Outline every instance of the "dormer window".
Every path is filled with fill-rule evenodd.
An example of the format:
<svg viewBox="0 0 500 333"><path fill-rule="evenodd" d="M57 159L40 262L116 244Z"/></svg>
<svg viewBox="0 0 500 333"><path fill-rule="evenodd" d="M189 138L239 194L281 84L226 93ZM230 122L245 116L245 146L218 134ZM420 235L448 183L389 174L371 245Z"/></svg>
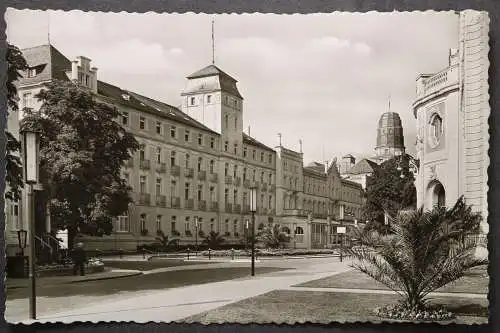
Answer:
<svg viewBox="0 0 500 333"><path fill-rule="evenodd" d="M127 101L131 100L130 99L130 96L127 94L122 94L122 98ZM88 76L87 77L88 79Z"/></svg>
<svg viewBox="0 0 500 333"><path fill-rule="evenodd" d="M144 128L145 130L145 119L144 117L140 117L139 124L139 128L143 130Z"/></svg>
<svg viewBox="0 0 500 333"><path fill-rule="evenodd" d="M122 125L128 125L129 116L128 112L123 112L122 115Z"/></svg>
<svg viewBox="0 0 500 333"><path fill-rule="evenodd" d="M156 132L157 134L161 134L161 126L162 128L161 124L162 126L161 122L157 121L156 124Z"/></svg>
<svg viewBox="0 0 500 333"><path fill-rule="evenodd" d="M190 97L190 105L193 106L195 105L195 97Z"/></svg>
<svg viewBox="0 0 500 333"><path fill-rule="evenodd" d="M27 71L27 76L28 78L35 77L38 73L37 74L37 69L35 68L29 68Z"/></svg>

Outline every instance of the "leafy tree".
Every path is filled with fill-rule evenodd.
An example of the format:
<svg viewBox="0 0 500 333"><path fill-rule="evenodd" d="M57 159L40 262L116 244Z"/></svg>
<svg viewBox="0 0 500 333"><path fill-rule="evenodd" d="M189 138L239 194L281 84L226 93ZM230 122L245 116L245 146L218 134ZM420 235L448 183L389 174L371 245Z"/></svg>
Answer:
<svg viewBox="0 0 500 333"><path fill-rule="evenodd" d="M481 216L465 204L464 199L460 198L452 209L448 209L441 207L436 207L432 211L416 210L399 211L394 223L390 226L392 233L386 235L382 235L375 231L369 232L358 232L361 246L345 250L357 260L352 266L395 291L402 297L402 304L405 309L412 311L421 311L426 308L428 300L428 294L462 277L469 269L486 264L486 260L475 258L475 251L479 243L476 237L468 237L476 235L479 231Z"/></svg>
<svg viewBox="0 0 500 333"><path fill-rule="evenodd" d="M71 247L77 233L100 236L112 232L112 218L124 213L132 199L130 195L130 188L120 176L120 171L126 160L130 158L139 146L133 135L129 133L115 120L119 115L117 108L96 101L95 95L86 89L66 81L55 81L50 83L36 97L43 103L40 112L27 110L21 126L38 126L42 132L40 142L40 176L44 189L44 199L50 210L52 223L55 229L68 229L68 240Z"/></svg>
<svg viewBox="0 0 500 333"><path fill-rule="evenodd" d="M266 247L271 248L278 248L282 247L283 243L289 242L290 237L286 233L281 230L280 225L276 224L272 226L265 226L259 234L258 239L265 244Z"/></svg>
<svg viewBox="0 0 500 333"><path fill-rule="evenodd" d="M203 241L202 244L208 245L207 246L211 249L218 249L225 241L225 239L217 232L211 231L208 235Z"/></svg>
<svg viewBox="0 0 500 333"><path fill-rule="evenodd" d="M23 186L23 174L22 163L18 155L20 151L20 142L7 130L5 131L6 139L6 183L9 187L5 194L5 197L10 200L19 200L20 198L21 189ZM17 89L15 82L22 78L21 72L26 70L28 67L27 63L23 56L21 51L14 45L8 44L6 57L7 59L7 80L6 84L7 92L7 116L9 111L17 112L19 109L18 103L19 99Z"/></svg>
<svg viewBox="0 0 500 333"><path fill-rule="evenodd" d="M367 179L366 198L362 213L362 219L369 221L366 226L366 230L377 230L380 232L387 232L388 227L384 225L385 212L391 216L395 216L400 209L412 208L416 208L416 190L414 184L414 177L409 168L409 161L411 157L405 154L400 157L395 157L383 163L375 170L374 174ZM405 178L400 178L402 174Z"/></svg>

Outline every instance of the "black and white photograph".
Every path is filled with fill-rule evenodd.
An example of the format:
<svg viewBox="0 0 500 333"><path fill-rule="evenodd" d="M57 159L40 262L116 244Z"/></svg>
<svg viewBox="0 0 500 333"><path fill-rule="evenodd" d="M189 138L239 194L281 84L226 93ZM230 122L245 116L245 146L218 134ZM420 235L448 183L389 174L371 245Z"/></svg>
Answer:
<svg viewBox="0 0 500 333"><path fill-rule="evenodd" d="M488 236L489 98L488 88L489 16L485 11L351 12L282 15L278 14L130 13L6 9L8 119L6 136L5 245L5 319L10 323L136 322L225 323L394 323L487 324L489 312Z"/></svg>

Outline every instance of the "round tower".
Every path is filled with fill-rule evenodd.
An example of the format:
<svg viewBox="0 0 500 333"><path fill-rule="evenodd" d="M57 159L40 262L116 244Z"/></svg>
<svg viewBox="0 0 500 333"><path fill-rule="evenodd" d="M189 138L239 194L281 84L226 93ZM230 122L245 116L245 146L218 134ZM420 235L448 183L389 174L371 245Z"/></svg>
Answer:
<svg viewBox="0 0 500 333"><path fill-rule="evenodd" d="M377 143L375 149L377 157L384 160L389 159L395 156L401 155L405 153L404 139L402 123L399 114L394 112L386 112L381 117L379 121L377 133Z"/></svg>

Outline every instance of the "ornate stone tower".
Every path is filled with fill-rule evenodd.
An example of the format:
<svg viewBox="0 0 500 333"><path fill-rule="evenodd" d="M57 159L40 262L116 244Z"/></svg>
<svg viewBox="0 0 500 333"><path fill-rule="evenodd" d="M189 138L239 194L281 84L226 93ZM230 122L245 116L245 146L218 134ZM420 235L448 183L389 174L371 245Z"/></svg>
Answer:
<svg viewBox="0 0 500 333"><path fill-rule="evenodd" d="M381 162L389 159L395 156L402 155L405 151L403 129L401 120L399 114L394 112L386 112L381 117L379 121L377 133L377 143L375 148L376 154L376 158Z"/></svg>

